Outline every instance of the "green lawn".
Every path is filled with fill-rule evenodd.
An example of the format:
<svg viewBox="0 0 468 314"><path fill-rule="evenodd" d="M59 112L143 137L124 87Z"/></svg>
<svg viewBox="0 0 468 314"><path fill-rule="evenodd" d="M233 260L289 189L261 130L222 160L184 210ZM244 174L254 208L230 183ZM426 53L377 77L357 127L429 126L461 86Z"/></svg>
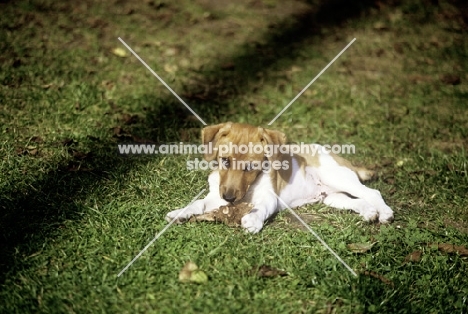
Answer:
<svg viewBox="0 0 468 314"><path fill-rule="evenodd" d="M0 313L356 313L466 313L468 306L468 168L468 8L461 0L417 1L349 1L209 0L82 1L20 0L0 3ZM254 236L240 229L208 223L191 223L170 227L121 277L116 276L166 225L164 218L168 211L185 206L206 184L207 171L187 171L186 162L200 156L177 155L121 156L116 152L118 143L198 143L202 124L119 42L120 36L209 124L227 121L245 122L265 126L355 37L356 42L270 127L287 133L291 141L330 144L354 144L357 153L346 158L377 170L379 178L368 185L379 190L395 212L395 221L388 226L363 222L357 215L319 205L301 207L296 210L357 274L357 279L287 212L281 213ZM187 261L194 261L209 277L203 284L179 282L178 274ZM252 272L262 264L286 271L288 276L261 277ZM348 245L375 243L370 250L356 253Z"/></svg>

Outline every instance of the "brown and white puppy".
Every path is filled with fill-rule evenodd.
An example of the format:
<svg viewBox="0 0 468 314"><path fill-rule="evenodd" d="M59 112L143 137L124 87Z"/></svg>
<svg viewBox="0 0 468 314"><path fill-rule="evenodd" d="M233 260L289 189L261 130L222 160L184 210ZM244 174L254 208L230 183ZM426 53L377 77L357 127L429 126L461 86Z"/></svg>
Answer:
<svg viewBox="0 0 468 314"><path fill-rule="evenodd" d="M175 218L180 222L186 221L189 217L211 211L229 203L248 202L254 204L254 209L242 219L242 226L250 232L255 233L261 230L265 221L279 210L311 203L321 202L335 208L353 210L369 221L377 219L382 223L390 222L393 218L393 211L385 203L378 191L364 186L359 180L365 181L372 176L372 172L364 168L356 168L348 161L327 151L324 147L316 144L304 145L286 145L286 136L280 132L250 125L229 122L207 127L202 130L202 140L204 145L211 146L213 150L205 154L205 159L210 162L217 162L220 167L209 175L209 193L205 198L197 201L185 208L175 210L167 214L166 219L170 221Z"/></svg>

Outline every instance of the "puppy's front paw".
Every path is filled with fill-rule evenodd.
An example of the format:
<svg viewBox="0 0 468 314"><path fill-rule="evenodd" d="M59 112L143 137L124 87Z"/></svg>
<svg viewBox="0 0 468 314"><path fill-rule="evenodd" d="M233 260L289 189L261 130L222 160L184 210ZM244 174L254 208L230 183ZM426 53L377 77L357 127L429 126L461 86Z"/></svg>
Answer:
<svg viewBox="0 0 468 314"><path fill-rule="evenodd" d="M262 229L263 225L263 220L261 220L255 213L251 213L246 215L242 218L241 223L242 227L251 233L257 233Z"/></svg>
<svg viewBox="0 0 468 314"><path fill-rule="evenodd" d="M376 220L378 216L378 212L375 208L370 206L366 206L366 207L360 210L360 216L366 221L372 222Z"/></svg>
<svg viewBox="0 0 468 314"><path fill-rule="evenodd" d="M392 209L390 207L386 206L385 208L381 209L379 209L379 219L380 223L387 224L385 223L390 223L392 222L394 218Z"/></svg>
<svg viewBox="0 0 468 314"><path fill-rule="evenodd" d="M179 210L175 210L168 213L165 218L167 222L171 222L173 220L177 217L177 218L175 221L175 223L179 223L179 224L184 222L187 220L188 220L184 212L181 216L181 212L184 210L182 209L177 209Z"/></svg>

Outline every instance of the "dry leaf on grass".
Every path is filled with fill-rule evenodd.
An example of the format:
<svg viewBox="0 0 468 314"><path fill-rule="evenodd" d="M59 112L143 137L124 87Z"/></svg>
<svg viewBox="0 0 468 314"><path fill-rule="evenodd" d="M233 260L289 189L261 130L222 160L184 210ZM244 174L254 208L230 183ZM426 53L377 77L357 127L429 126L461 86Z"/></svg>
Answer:
<svg viewBox="0 0 468 314"><path fill-rule="evenodd" d="M121 48L114 48L112 51L113 54L120 57L128 57L129 55L125 49Z"/></svg>
<svg viewBox="0 0 468 314"><path fill-rule="evenodd" d="M347 245L348 249L352 251L354 253L364 253L372 249L372 247L378 242L375 242L371 243L352 243Z"/></svg>
<svg viewBox="0 0 468 314"><path fill-rule="evenodd" d="M38 153L38 149L34 147L29 146L25 148L27 149L19 148L18 147L15 151L18 156L27 156L25 155L36 156Z"/></svg>
<svg viewBox="0 0 468 314"><path fill-rule="evenodd" d="M29 140L32 142L39 143L43 143L44 139L39 136L34 136Z"/></svg>
<svg viewBox="0 0 468 314"><path fill-rule="evenodd" d="M421 260L422 252L423 251L416 250L418 251L413 251L413 252L406 256L403 264L405 264L409 262L419 262Z"/></svg>
<svg viewBox="0 0 468 314"><path fill-rule="evenodd" d="M361 273L361 274L372 277L378 279L384 283L393 287L394 285L394 283L389 279L373 271L365 271Z"/></svg>
<svg viewBox="0 0 468 314"><path fill-rule="evenodd" d="M249 272L249 274L258 276L259 277L265 278L281 276L287 276L288 274L286 271L275 268L268 265L263 265L259 266L256 266L252 268Z"/></svg>
<svg viewBox="0 0 468 314"><path fill-rule="evenodd" d="M221 69L227 71L231 71L235 69L235 64L231 62L227 62L229 63L225 63L221 65Z"/></svg>
<svg viewBox="0 0 468 314"><path fill-rule="evenodd" d="M459 245L455 245L447 243L430 243L429 245L436 248L440 251L444 253L451 254L456 253L460 255L465 257L468 256L468 250L465 246Z"/></svg>
<svg viewBox="0 0 468 314"><path fill-rule="evenodd" d="M73 150L71 151L73 158L80 160L83 160L88 158L92 155L91 154L90 152L86 152L86 153L78 151Z"/></svg>
<svg viewBox="0 0 468 314"><path fill-rule="evenodd" d="M37 155L38 151L38 150L34 148L35 149L32 149L28 151L29 155L33 156Z"/></svg>
<svg viewBox="0 0 468 314"><path fill-rule="evenodd" d="M73 139L69 138L67 138L63 139L60 143L62 145L66 147L72 146L73 145L77 143L78 142Z"/></svg>
<svg viewBox="0 0 468 314"><path fill-rule="evenodd" d="M197 265L189 260L182 269L179 274L179 280L182 282L191 282L200 284L203 283L207 282L208 278L206 274L201 270L199 270Z"/></svg>
<svg viewBox="0 0 468 314"><path fill-rule="evenodd" d="M461 79L459 75L453 74L446 74L441 77L441 81L446 84L449 85L458 85L461 83Z"/></svg>
<svg viewBox="0 0 468 314"><path fill-rule="evenodd" d="M178 66L173 64L165 64L164 66L164 70L169 73L174 73L178 70Z"/></svg>
<svg viewBox="0 0 468 314"><path fill-rule="evenodd" d="M131 125L136 123L140 120L138 115L132 115L125 113L123 113L121 118L122 122L127 125Z"/></svg>

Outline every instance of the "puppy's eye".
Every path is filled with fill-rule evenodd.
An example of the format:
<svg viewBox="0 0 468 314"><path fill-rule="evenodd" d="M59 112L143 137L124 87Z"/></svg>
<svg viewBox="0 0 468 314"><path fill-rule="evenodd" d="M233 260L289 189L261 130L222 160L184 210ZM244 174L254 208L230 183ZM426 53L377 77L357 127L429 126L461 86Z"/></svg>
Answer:
<svg viewBox="0 0 468 314"><path fill-rule="evenodd" d="M229 158L223 157L221 159L222 164L225 168L229 168L230 165Z"/></svg>
<svg viewBox="0 0 468 314"><path fill-rule="evenodd" d="M251 163L247 163L244 169L244 171L248 172L253 170L253 167Z"/></svg>

